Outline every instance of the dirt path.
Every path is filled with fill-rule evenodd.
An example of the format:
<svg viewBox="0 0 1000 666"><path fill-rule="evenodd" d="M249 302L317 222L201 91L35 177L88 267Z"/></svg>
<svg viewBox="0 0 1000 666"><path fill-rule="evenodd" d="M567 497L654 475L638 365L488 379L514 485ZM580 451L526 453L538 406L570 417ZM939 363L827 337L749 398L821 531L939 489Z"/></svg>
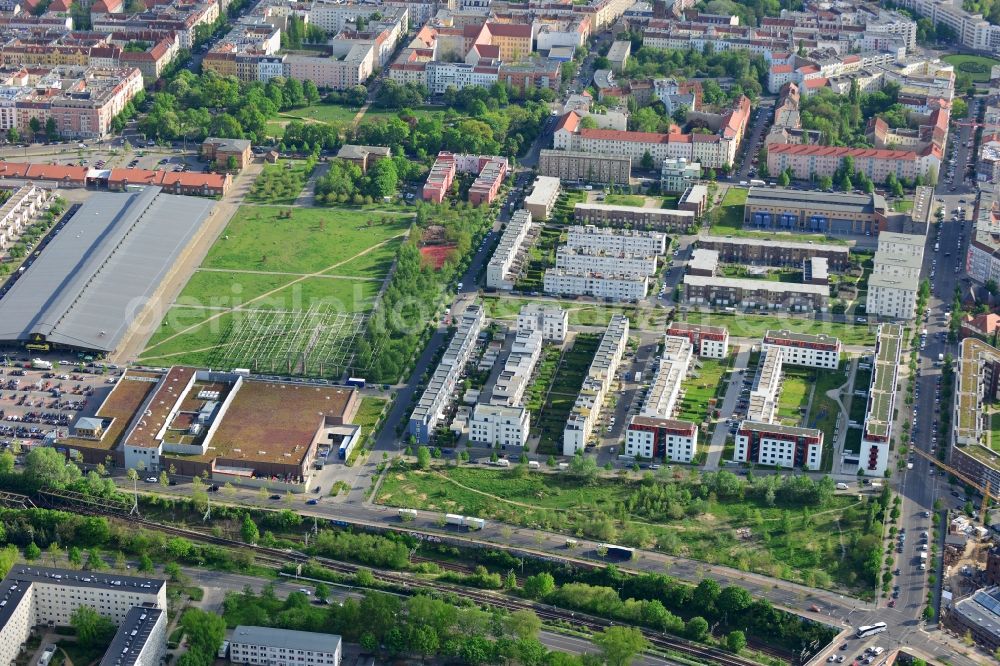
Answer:
<svg viewBox="0 0 1000 666"><path fill-rule="evenodd" d="M182 335L198 328L209 322L219 318L230 312L248 309L246 306L266 298L293 285L313 277L321 277L329 271L353 260L363 256L379 247L397 239L406 237L408 233L404 232L369 247L355 255L314 273L304 274L297 278L253 298L236 307L225 309L191 326L186 327L162 340L150 347L146 351L156 348ZM160 358L155 355L151 358Z"/></svg>
<svg viewBox="0 0 1000 666"><path fill-rule="evenodd" d="M352 121L352 127L357 127L370 107L371 103L367 101L366 102L354 117Z"/></svg>
<svg viewBox="0 0 1000 666"><path fill-rule="evenodd" d="M305 277L314 277L334 279L359 280L364 281L376 281L381 282L383 278L374 277L341 275L335 274L313 275L307 274L276 271L249 270L241 269L209 268L199 267L196 272L211 272L226 273L249 274L271 275Z"/></svg>

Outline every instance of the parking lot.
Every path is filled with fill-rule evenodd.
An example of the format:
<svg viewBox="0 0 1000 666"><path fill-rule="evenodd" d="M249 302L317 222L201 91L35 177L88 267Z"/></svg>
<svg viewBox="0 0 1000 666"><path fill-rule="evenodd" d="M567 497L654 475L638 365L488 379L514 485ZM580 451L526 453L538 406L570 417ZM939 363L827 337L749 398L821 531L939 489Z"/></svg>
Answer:
<svg viewBox="0 0 1000 666"><path fill-rule="evenodd" d="M70 427L82 416L92 415L110 390L119 373L118 369L103 369L94 366L82 367L67 360L63 365L53 361L53 369L34 369L17 366L26 362L23 358L0 369L0 448L6 449L16 444L24 448L43 439L47 434L55 430L60 437L68 435Z"/></svg>

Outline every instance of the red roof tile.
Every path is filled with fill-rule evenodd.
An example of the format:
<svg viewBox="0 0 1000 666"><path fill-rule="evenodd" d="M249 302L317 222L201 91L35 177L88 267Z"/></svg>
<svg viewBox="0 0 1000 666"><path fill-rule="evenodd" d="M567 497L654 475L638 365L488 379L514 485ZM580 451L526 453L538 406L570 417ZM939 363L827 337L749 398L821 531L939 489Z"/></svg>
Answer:
<svg viewBox="0 0 1000 666"><path fill-rule="evenodd" d="M897 159L914 160L918 157L914 151L908 151L842 147L836 147L816 145L792 144L773 144L768 147L768 154L809 155L819 157L844 157L849 155L855 158Z"/></svg>

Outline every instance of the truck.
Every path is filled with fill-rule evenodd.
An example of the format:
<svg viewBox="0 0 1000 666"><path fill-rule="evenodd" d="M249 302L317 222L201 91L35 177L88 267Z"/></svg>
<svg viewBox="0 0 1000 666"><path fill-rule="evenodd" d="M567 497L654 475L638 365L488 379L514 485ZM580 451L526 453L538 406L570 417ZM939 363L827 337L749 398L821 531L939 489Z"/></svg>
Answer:
<svg viewBox="0 0 1000 666"><path fill-rule="evenodd" d="M464 526L464 517L460 515L454 514L446 514L445 518L446 524L458 526Z"/></svg>
<svg viewBox="0 0 1000 666"><path fill-rule="evenodd" d="M937 363L935 364L939 365L943 363L944 359L944 355L943 353L939 353L937 359Z"/></svg>
<svg viewBox="0 0 1000 666"><path fill-rule="evenodd" d="M364 388L367 381L363 378L355 377L350 377L346 382L346 386L350 386L358 388Z"/></svg>
<svg viewBox="0 0 1000 666"><path fill-rule="evenodd" d="M921 551L919 554L920 560L925 563L928 559L928 553L925 551Z"/></svg>
<svg viewBox="0 0 1000 666"><path fill-rule="evenodd" d="M882 486L882 483L878 481L873 481L871 484L871 488L874 490L881 490Z"/></svg>
<svg viewBox="0 0 1000 666"><path fill-rule="evenodd" d="M467 528L474 530L480 530L484 529L485 525L485 520L480 518L466 516L464 520Z"/></svg>
<svg viewBox="0 0 1000 666"><path fill-rule="evenodd" d="M758 179L752 179L748 182L751 187L764 186L766 185L766 182L762 180Z"/></svg>
<svg viewBox="0 0 1000 666"><path fill-rule="evenodd" d="M417 511L413 509L398 509L398 515L402 520L406 521L413 520L417 518Z"/></svg>
<svg viewBox="0 0 1000 666"><path fill-rule="evenodd" d="M634 376L634 381L637 382L641 382L642 378L642 372L640 371L635 371Z"/></svg>
<svg viewBox="0 0 1000 666"><path fill-rule="evenodd" d="M510 463L511 464L509 460L504 458L500 458L502 459L498 459L495 463L492 463L497 466L504 467L510 467Z"/></svg>
<svg viewBox="0 0 1000 666"><path fill-rule="evenodd" d="M53 365L51 362L47 361L38 358L34 358L31 363L31 367L34 369L44 369L48 370L52 369Z"/></svg>

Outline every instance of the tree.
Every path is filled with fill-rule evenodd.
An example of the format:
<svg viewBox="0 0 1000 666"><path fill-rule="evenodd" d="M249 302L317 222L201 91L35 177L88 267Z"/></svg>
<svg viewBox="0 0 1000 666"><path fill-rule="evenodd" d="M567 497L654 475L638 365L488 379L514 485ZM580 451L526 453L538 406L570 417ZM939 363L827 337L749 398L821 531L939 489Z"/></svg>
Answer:
<svg viewBox="0 0 1000 666"><path fill-rule="evenodd" d="M720 585L714 580L705 578L696 586L692 593L692 602L695 607L695 609L708 616L713 616L716 611L716 603L722 592Z"/></svg>
<svg viewBox="0 0 1000 666"><path fill-rule="evenodd" d="M73 464L66 461L64 454L51 447L35 447L25 456L24 467L24 475L29 482L40 488L48 487L61 488L80 478L80 469Z"/></svg>
<svg viewBox="0 0 1000 666"><path fill-rule="evenodd" d="M54 118L50 116L46 121L45 126L45 131L47 140L51 142L57 140L59 136L58 130L56 122Z"/></svg>
<svg viewBox="0 0 1000 666"><path fill-rule="evenodd" d="M234 172L238 170L239 166L239 163L235 155L228 155L226 163L226 170L230 172Z"/></svg>
<svg viewBox="0 0 1000 666"><path fill-rule="evenodd" d="M419 467L424 470L429 470L431 463L431 455L427 446L423 445L417 448L417 462Z"/></svg>
<svg viewBox="0 0 1000 666"><path fill-rule="evenodd" d="M850 177L845 173L840 181L839 186L840 189L845 192L849 192L854 189L853 184Z"/></svg>
<svg viewBox="0 0 1000 666"><path fill-rule="evenodd" d="M20 133L16 127L12 127L8 129L6 137L9 143L18 143L21 138Z"/></svg>
<svg viewBox="0 0 1000 666"><path fill-rule="evenodd" d="M788 175L787 171L782 171L778 179L778 184L782 187L787 187L790 183L790 179Z"/></svg>
<svg viewBox="0 0 1000 666"><path fill-rule="evenodd" d="M821 190L832 190L833 186L833 182L831 177L824 175L819 178L817 182L818 188Z"/></svg>
<svg viewBox="0 0 1000 666"><path fill-rule="evenodd" d="M80 568L82 565L82 553L81 549L75 546L70 546L68 553L68 560L70 564L76 568Z"/></svg>
<svg viewBox="0 0 1000 666"><path fill-rule="evenodd" d="M209 613L196 608L189 608L181 618L181 625L187 638L190 652L208 659L207 664L212 664L225 636L226 626L225 621L220 614Z"/></svg>
<svg viewBox="0 0 1000 666"><path fill-rule="evenodd" d="M330 593L330 589L327 584L322 582L318 582L314 587L314 596L321 601L325 601L329 597Z"/></svg>
<svg viewBox="0 0 1000 666"><path fill-rule="evenodd" d="M632 663L634 657L649 648L650 644L638 629L632 627L612 626L594 637L593 641L601 648L605 662L610 666L627 666Z"/></svg>
<svg viewBox="0 0 1000 666"><path fill-rule="evenodd" d="M555 582L553 576L547 572L543 572L526 578L524 585L524 593L528 598L539 599L546 597L555 590Z"/></svg>
<svg viewBox="0 0 1000 666"><path fill-rule="evenodd" d="M29 561L33 561L38 559L41 555L41 548L32 541L26 546L24 551L25 559Z"/></svg>
<svg viewBox="0 0 1000 666"><path fill-rule="evenodd" d="M31 131L33 138L41 132L42 126L41 121L36 117L32 117L29 121L29 127Z"/></svg>
<svg viewBox="0 0 1000 666"><path fill-rule="evenodd" d="M541 628L541 621L534 611L524 609L515 611L504 618L503 623L504 631L508 634L514 637L522 640L536 638Z"/></svg>
<svg viewBox="0 0 1000 666"><path fill-rule="evenodd" d="M741 586L730 585L722 589L715 602L716 609L726 618L737 615L747 608L752 604L753 600L748 591Z"/></svg>
<svg viewBox="0 0 1000 666"><path fill-rule="evenodd" d="M146 553L142 553L139 558L138 571L142 573L152 573L154 570L154 566L151 558Z"/></svg>
<svg viewBox="0 0 1000 666"><path fill-rule="evenodd" d="M88 551L86 563L86 569L94 571L100 571L106 569L107 565L97 548L93 548Z"/></svg>
<svg viewBox="0 0 1000 666"><path fill-rule="evenodd" d="M726 635L725 642L727 649L735 653L741 652L747 646L747 641L744 632L737 630L735 630L730 632Z"/></svg>
<svg viewBox="0 0 1000 666"><path fill-rule="evenodd" d="M241 536L244 542L252 545L257 543L260 537L259 529L258 528L251 518L249 514L245 514L243 520L241 527Z"/></svg>
<svg viewBox="0 0 1000 666"><path fill-rule="evenodd" d="M644 170L652 170L654 167L654 161L651 154L648 150L643 153L640 163L640 167Z"/></svg>
<svg viewBox="0 0 1000 666"><path fill-rule="evenodd" d="M114 562L114 567L116 570L123 571L127 569L128 567L125 555L121 550L116 552Z"/></svg>
<svg viewBox="0 0 1000 666"><path fill-rule="evenodd" d="M376 580L371 570L366 568L358 568L354 577L356 585L367 588L373 588L376 584Z"/></svg>
<svg viewBox="0 0 1000 666"><path fill-rule="evenodd" d="M102 616L92 607L80 605L71 615L70 624L76 631L78 644L86 648L102 645L107 645L111 640L117 629L116 625L109 619Z"/></svg>
<svg viewBox="0 0 1000 666"><path fill-rule="evenodd" d="M13 545L7 545L0 549L0 575L5 577L19 558L19 554L16 547Z"/></svg>
<svg viewBox="0 0 1000 666"><path fill-rule="evenodd" d="M703 641L709 634L709 624L702 616L694 616L685 624L685 633L690 640Z"/></svg>

